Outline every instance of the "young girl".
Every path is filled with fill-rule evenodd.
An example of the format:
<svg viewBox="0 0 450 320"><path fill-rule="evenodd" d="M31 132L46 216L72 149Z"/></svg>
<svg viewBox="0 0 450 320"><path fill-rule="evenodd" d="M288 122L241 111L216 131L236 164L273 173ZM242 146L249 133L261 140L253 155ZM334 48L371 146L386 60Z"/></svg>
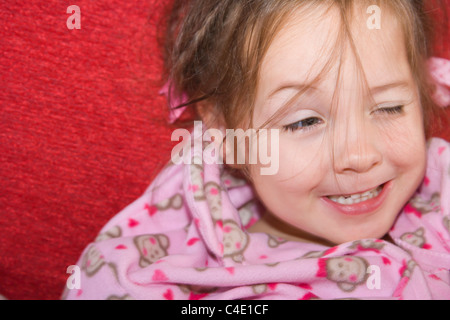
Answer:
<svg viewBox="0 0 450 320"><path fill-rule="evenodd" d="M186 143L201 141L204 148L183 148L183 156L191 161L173 161L162 171L143 196L110 221L102 230L95 242L86 248L78 264L81 270L80 289L65 290L64 299L335 299L343 298L450 299L450 144L440 139L427 140L435 105L432 100L433 87L429 85L427 37L421 1L398 0L388 1L191 0L175 4L169 34L174 35L167 61L171 81L167 88L175 118L187 107L195 107L202 121L203 132L193 131L192 140L184 136ZM263 128L275 133L265 140L279 163L274 174L261 174L268 163L234 163L227 157L225 165L205 149L211 145L224 154L241 152L248 157L259 144L233 144L234 139L216 139L230 128L243 130L256 129L258 139ZM449 66L447 60L433 60L443 78L449 74L441 72Z"/></svg>

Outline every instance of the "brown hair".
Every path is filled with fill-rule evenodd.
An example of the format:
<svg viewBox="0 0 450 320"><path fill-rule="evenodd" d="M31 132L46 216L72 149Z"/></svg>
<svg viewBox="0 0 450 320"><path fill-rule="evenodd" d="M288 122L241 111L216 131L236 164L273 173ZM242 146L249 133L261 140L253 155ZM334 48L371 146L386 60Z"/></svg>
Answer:
<svg viewBox="0 0 450 320"><path fill-rule="evenodd" d="M357 1L353 0L302 0L175 0L167 31L167 46L165 63L168 75L171 80L171 92L176 95L185 94L191 99L184 105L195 105L201 101L207 101L212 108L216 120L223 119L227 128L250 127L253 116L254 99L258 82L260 65L272 41L291 13L301 6L313 6L319 3L338 7L341 13L342 21L341 27L348 36L351 11ZM423 110L425 126L428 134L437 109L431 98L432 89L426 68L426 61L430 54L430 36L431 28L424 11L423 1L417 0L367 0L368 5L376 4L390 8L400 22L405 38L405 44L412 73L419 90Z"/></svg>

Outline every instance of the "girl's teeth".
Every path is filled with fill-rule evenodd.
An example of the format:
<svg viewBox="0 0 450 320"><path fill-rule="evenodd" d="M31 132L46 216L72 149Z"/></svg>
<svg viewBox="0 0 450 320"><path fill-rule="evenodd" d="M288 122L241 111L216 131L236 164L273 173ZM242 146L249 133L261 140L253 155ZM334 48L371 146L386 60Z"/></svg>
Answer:
<svg viewBox="0 0 450 320"><path fill-rule="evenodd" d="M380 193L382 189L382 186L380 186L375 189L366 192L361 194L356 194L348 196L328 196L328 198L334 202L345 205L350 205L355 204L366 201L373 198L377 197Z"/></svg>

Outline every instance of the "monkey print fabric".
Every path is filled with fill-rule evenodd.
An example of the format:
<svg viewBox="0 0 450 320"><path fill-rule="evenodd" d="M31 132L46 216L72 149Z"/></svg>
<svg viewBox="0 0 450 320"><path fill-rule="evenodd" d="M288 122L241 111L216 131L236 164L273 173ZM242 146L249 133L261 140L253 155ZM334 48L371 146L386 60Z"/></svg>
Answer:
<svg viewBox="0 0 450 320"><path fill-rule="evenodd" d="M86 248L78 262L81 272L80 289L64 290L63 299L158 299L162 300L183 299L347 299L450 299L450 145L441 139L432 139L429 144L428 168L422 185L400 214L390 233L393 243L377 239L368 239L346 243L333 247L289 241L261 233L250 233L246 230L259 219L262 209L251 188L245 181L233 177L221 164L169 164L140 198L122 211L105 226L95 241ZM203 156L192 148L192 157Z"/></svg>

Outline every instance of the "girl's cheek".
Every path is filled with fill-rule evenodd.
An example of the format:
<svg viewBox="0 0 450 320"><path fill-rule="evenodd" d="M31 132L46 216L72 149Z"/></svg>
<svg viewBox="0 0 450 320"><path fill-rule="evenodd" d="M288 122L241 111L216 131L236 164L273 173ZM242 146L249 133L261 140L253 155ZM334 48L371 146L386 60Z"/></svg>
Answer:
<svg viewBox="0 0 450 320"><path fill-rule="evenodd" d="M412 132L405 127L404 130L398 130L392 131L389 135L385 135L384 145L386 149L384 153L386 158L387 158L393 163L399 166L408 166L423 162L426 156L426 140L417 132Z"/></svg>
<svg viewBox="0 0 450 320"><path fill-rule="evenodd" d="M322 173L329 170L323 170L321 156L316 151L311 149L307 151L301 149L294 146L289 146L286 148L281 148L280 153L279 170L277 175L273 177L273 183L277 185L279 188L289 192L298 192L302 189L308 189L308 187L316 181L322 178Z"/></svg>

